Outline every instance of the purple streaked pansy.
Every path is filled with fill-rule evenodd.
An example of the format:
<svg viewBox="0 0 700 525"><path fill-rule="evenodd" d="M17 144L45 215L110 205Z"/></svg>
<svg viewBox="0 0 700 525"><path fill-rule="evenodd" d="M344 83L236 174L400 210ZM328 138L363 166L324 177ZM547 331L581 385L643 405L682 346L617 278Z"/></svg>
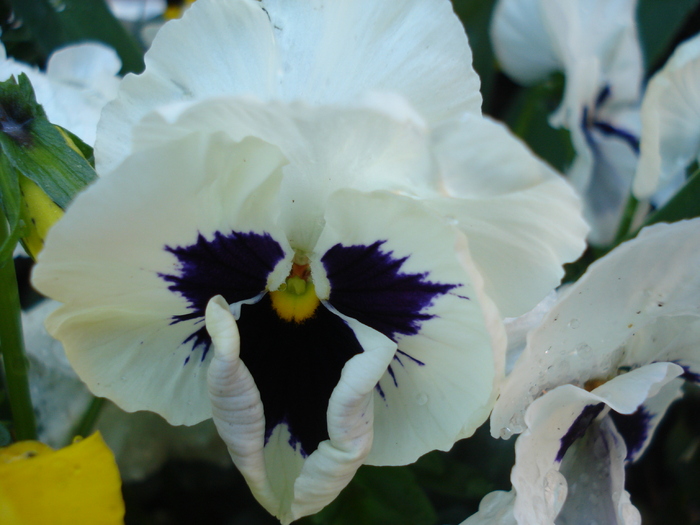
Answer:
<svg viewBox="0 0 700 525"><path fill-rule="evenodd" d="M614 239L630 189L638 158L640 127L639 109L643 74L642 56L636 25L637 0L499 0L496 5L491 30L491 35L496 55L504 71L517 82L528 85L543 81L556 71L565 75L565 89L560 107L550 118L551 126L569 129L577 156L566 174L584 200L584 215L591 225L590 242L604 246Z"/></svg>
<svg viewBox="0 0 700 525"><path fill-rule="evenodd" d="M406 465L432 449L449 450L456 440L470 435L489 415L502 374L505 341L501 315L518 316L533 307L561 280L562 263L579 257L587 231L575 193L504 128L480 115L478 86L464 32L446 0L330 2L303 3L200 0L180 20L164 27L146 58L146 73L124 79L118 99L104 111L96 148L101 179L77 198L50 236L34 275L35 286L64 304L46 323L89 388L128 410L153 410L174 424L193 424L211 416L258 501L285 523L320 510L338 494L361 464Z"/></svg>
<svg viewBox="0 0 700 525"><path fill-rule="evenodd" d="M594 264L580 280L565 291L535 330L528 335L526 347L505 382L490 420L493 437L509 437L514 433L522 433L516 443L516 463L511 474L515 498L493 497L507 506L512 504L512 514L519 525L588 522L638 524L640 518L624 489L624 465L642 455L669 405L680 396L684 381L694 381L700 368L700 355L697 344L700 330L700 218L672 224L661 224L643 229L637 238L621 245ZM483 514L468 524L476 523L494 509L486 504Z"/></svg>

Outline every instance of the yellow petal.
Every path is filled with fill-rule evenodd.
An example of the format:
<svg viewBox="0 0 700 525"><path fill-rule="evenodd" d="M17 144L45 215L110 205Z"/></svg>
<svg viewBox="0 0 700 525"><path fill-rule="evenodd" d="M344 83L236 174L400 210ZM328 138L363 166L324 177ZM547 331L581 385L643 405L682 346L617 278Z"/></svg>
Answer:
<svg viewBox="0 0 700 525"><path fill-rule="evenodd" d="M121 494L121 483L114 456L99 434L95 433L89 437L57 451L39 442L25 441L0 450L0 521L3 525L70 524L112 525L123 524L124 506Z"/></svg>

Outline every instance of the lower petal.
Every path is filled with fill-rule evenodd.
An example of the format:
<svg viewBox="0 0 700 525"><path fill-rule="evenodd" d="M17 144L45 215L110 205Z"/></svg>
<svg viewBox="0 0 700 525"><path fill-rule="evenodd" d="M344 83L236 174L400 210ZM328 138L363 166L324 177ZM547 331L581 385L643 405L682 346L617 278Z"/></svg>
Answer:
<svg viewBox="0 0 700 525"><path fill-rule="evenodd" d="M269 415L263 411L263 399L253 376L241 359L238 329L225 301L220 297L209 302L206 321L216 352L209 373L209 385L214 418L222 438L226 441L233 460L245 477L254 495L265 508L286 524L303 516L315 513L332 501L352 478L371 448L373 432L373 390L395 352L395 344L380 334L350 319L346 320L364 350L347 361L327 404L326 426L328 438L318 443L313 451L305 450L306 442L300 442L298 420L273 420L274 426L270 427ZM315 381L296 376L296 382Z"/></svg>
<svg viewBox="0 0 700 525"><path fill-rule="evenodd" d="M407 464L433 449L449 450L457 439L468 436L488 417L502 369L504 347L503 326L492 304L482 291L480 278L471 261L463 236L439 216L415 200L384 192L364 193L344 189L331 196L325 227L316 247L317 253L324 254L312 274L326 278L317 280L317 291L338 311L382 333L396 342L399 348L375 389L375 439L368 463L378 465Z"/></svg>

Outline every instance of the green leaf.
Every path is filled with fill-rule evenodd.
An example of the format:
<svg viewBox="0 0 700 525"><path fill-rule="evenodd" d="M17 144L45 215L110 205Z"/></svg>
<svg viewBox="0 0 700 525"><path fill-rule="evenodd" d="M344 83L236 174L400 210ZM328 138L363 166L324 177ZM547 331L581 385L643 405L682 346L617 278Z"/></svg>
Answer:
<svg viewBox="0 0 700 525"><path fill-rule="evenodd" d="M638 9L638 18L639 32L642 45L646 68L648 72L661 65L659 62L669 54L678 32L685 22L690 13L700 5L700 0L641 0Z"/></svg>
<svg viewBox="0 0 700 525"><path fill-rule="evenodd" d="M70 44L89 40L102 42L115 49L122 62L122 74L129 72L139 73L144 70L143 51L135 40L112 14L104 0L9 0L17 19L21 19L22 23L30 32L34 43L45 59L56 49Z"/></svg>
<svg viewBox="0 0 700 525"><path fill-rule="evenodd" d="M418 484L414 475L408 467L378 467L362 466L352 481L330 505L317 514L306 519L299 523L326 525L433 525L437 518L436 513L426 495Z"/></svg>
<svg viewBox="0 0 700 525"><path fill-rule="evenodd" d="M36 103L33 90L27 76L21 73L18 82L13 78L0 84L0 148L11 166L38 185L57 205L64 209L76 194L97 177L94 170L83 156L69 145L59 129L48 121L42 108ZM12 189L14 182L4 181L2 187ZM13 195L9 193L1 199L10 203ZM10 172L4 171L4 176L11 176Z"/></svg>
<svg viewBox="0 0 700 525"><path fill-rule="evenodd" d="M492 100L495 76L496 76L495 60L489 32L491 15L495 4L495 0L453 0L453 5L455 12L462 22L468 35L473 57L473 66L481 80L481 92L484 99L483 108L486 113L491 113Z"/></svg>
<svg viewBox="0 0 700 525"><path fill-rule="evenodd" d="M21 233L20 222L20 193L19 178L16 171L9 161L6 155L0 154L0 202L9 226L9 235L0 246L0 266L11 258L18 241Z"/></svg>
<svg viewBox="0 0 700 525"><path fill-rule="evenodd" d="M684 186L678 191L674 197L670 200L661 208L647 218L642 226L646 226L661 222L674 222L686 219L694 218L700 216L700 169L689 178Z"/></svg>

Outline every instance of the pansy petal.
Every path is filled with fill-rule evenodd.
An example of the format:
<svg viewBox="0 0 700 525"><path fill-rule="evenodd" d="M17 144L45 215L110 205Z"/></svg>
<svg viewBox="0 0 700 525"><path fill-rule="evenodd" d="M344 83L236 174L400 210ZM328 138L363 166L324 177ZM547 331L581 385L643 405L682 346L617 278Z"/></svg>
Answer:
<svg viewBox="0 0 700 525"><path fill-rule="evenodd" d="M328 435L308 457L301 453L296 441L286 425L278 425L267 437L260 393L252 376L240 357L240 343L235 321L222 297L211 300L207 310L207 325L217 351L209 372L209 385L215 421L222 437L226 442L234 462L245 477L254 494L262 505L286 524L303 516L317 512L335 498L351 479L369 452L372 444L373 389L395 353L396 345L385 337L353 320L348 321L364 350L345 364L339 381L328 401L327 421Z"/></svg>
<svg viewBox="0 0 700 525"><path fill-rule="evenodd" d="M609 245L615 238L623 211L627 202L638 159L638 152L630 147L629 143L619 137L595 129L586 131L589 135L585 152L580 150L566 176L583 197L584 207L584 217L590 225L589 241L593 244L601 246ZM627 129L636 131L638 126L629 126Z"/></svg>
<svg viewBox="0 0 700 525"><path fill-rule="evenodd" d="M624 490L624 464L626 451L623 440L609 418L604 418L600 421L595 421L583 437L573 444L562 461L561 472L565 475L569 488L566 501L555 523L564 525L582 523L603 523L613 525L641 525L641 515L631 502L629 494Z"/></svg>
<svg viewBox="0 0 700 525"><path fill-rule="evenodd" d="M605 380L617 374L620 367L640 366L656 360L668 360L661 347L646 345L625 346L636 332L666 316L697 316L700 297L700 276L696 270L700 260L700 219L671 224L660 224L644 229L637 238L621 245L608 255L594 263L580 280L570 288L548 314L540 327L530 334L527 346L505 384L491 419L493 436L508 436L513 432L522 431L522 414L529 403L543 392L563 383L583 384L590 380ZM658 356L649 356L653 348L657 349ZM644 349L637 354L632 354L633 348Z"/></svg>
<svg viewBox="0 0 700 525"><path fill-rule="evenodd" d="M105 107L99 126L95 153L97 170L102 176L110 172L130 153L132 141L131 128L146 114L160 105L181 101L227 94L235 95L256 93L269 96L275 83L278 60L272 28L266 15L257 2L250 0L232 2L207 1L191 6L180 20L173 20L162 27L145 58L146 70L140 75L127 75L121 83L117 99Z"/></svg>
<svg viewBox="0 0 700 525"><path fill-rule="evenodd" d="M623 364L630 367L638 366L640 362L665 361L676 363L684 369L684 379L700 384L700 357L697 342L700 338L700 318L695 311L688 315L676 315L663 317L635 332L626 345L627 349Z"/></svg>
<svg viewBox="0 0 700 525"><path fill-rule="evenodd" d="M378 111L371 100L347 106L310 106L304 103L264 102L250 98L220 98L163 108L146 117L135 133L141 148L149 148L193 132L213 133L219 131L238 141L250 134L278 146L290 164L284 168L285 176L280 190L283 207L281 220L290 241L297 249L311 251L322 228L322 215L327 197L335 190L346 187L367 191L385 189L414 195L437 194L438 179L430 149L430 136L421 120L401 97L385 95L384 100L393 103L391 110Z"/></svg>
<svg viewBox="0 0 700 525"><path fill-rule="evenodd" d="M686 167L697 157L700 149L700 88L700 34L678 46L664 67L651 78L642 102L642 131L640 149L640 159L633 187L634 195L641 199L650 197L656 191L671 183L684 180Z"/></svg>
<svg viewBox="0 0 700 525"><path fill-rule="evenodd" d="M457 225L467 235L471 255L484 279L485 291L496 303L503 317L514 317L523 314L531 309L558 285L563 274L563 263L575 260L584 249L587 228L581 217L579 200L569 185L553 170L537 158L502 125L479 117L465 116L460 121L447 124L436 132L436 145L445 191L450 197L430 201L433 207ZM458 144L471 144L469 149Z"/></svg>
<svg viewBox="0 0 700 525"><path fill-rule="evenodd" d="M325 275L327 279L315 281L320 297L328 297L327 302L342 314L352 317L397 342L398 351L375 390L375 433L373 449L367 461L372 464L405 464L433 449L448 450L458 438L472 433L487 416L494 396L494 387L502 373L504 344L503 327L492 304L483 294L479 276L474 270L463 238L459 232L417 201L383 192L365 194L343 189L331 197L326 215L326 225L316 248L321 264L311 269L314 275Z"/></svg>
<svg viewBox="0 0 700 525"><path fill-rule="evenodd" d="M560 386L532 402L525 415L526 429L516 442L516 463L511 474L511 481L516 492L515 515L521 525L553 524L560 511L580 513L580 498L588 493L588 488L578 492L575 486L587 485L591 478L581 478L583 464L604 492L596 495L601 501L586 511L597 513L600 523L635 523L613 518L634 514L621 495L624 484L624 462L627 452L624 439L599 418L610 407L631 414L650 396L654 395L680 372L680 367L671 363L655 363L620 376L590 392L571 385ZM599 449L611 454L609 462L602 453L595 453ZM571 492L575 494L570 502L567 494ZM600 469L591 474L592 467ZM612 516L613 522L604 516Z"/></svg>
<svg viewBox="0 0 700 525"><path fill-rule="evenodd" d="M303 3L210 0L192 6L179 21L170 22L161 29L146 57L146 71L138 77L129 76L123 81L117 101L106 108L101 123L96 153L98 172L107 174L128 154L132 145L131 128L145 115L160 105L215 96L237 96L253 94L264 99L301 100L316 104L347 103L361 97L368 91L392 91L403 95L431 122L465 111L480 113L479 78L471 67L471 54L464 31L449 2L442 0L411 0L398 5L390 2L358 1L319 1Z"/></svg>
<svg viewBox="0 0 700 525"><path fill-rule="evenodd" d="M628 461L634 461L642 455L651 441L656 428L672 403L682 396L682 388L684 381L681 377L666 384L654 395L650 397L631 414L622 414L615 412L610 413L616 429L625 441Z"/></svg>
<svg viewBox="0 0 700 525"><path fill-rule="evenodd" d="M280 0L265 0L263 4L269 13L280 51L282 70L279 90L286 99L302 99L317 103L347 102L366 91L395 91L406 97L430 123L467 111L479 115L481 106L478 77L471 67L472 58L465 32L450 3L443 0L409 0L399 3L370 0L314 1L299 4Z"/></svg>
<svg viewBox="0 0 700 525"><path fill-rule="evenodd" d="M207 137L192 135L177 142L131 157L113 178L102 180L77 197L65 217L52 229L33 278L38 289L65 304L46 321L50 332L63 342L70 362L95 395L107 396L128 411L147 409L160 413L173 424L193 424L210 416L205 374L209 342L203 329L204 308L209 297L220 294L242 301L264 291L268 273L289 249L283 236L264 212L273 209L280 178L280 167L285 161L276 148L252 137L237 144L221 136ZM244 256L250 252L243 250L231 269L232 247L250 248L251 243L259 249L253 265ZM202 252L206 255L208 267L198 266ZM249 282L257 282L258 290L245 288Z"/></svg>
<svg viewBox="0 0 700 525"><path fill-rule="evenodd" d="M494 52L504 72L517 81L524 84L531 84L544 79L550 74L561 69L561 61L551 34L547 27L541 2L530 0L499 0L494 9L490 31Z"/></svg>

